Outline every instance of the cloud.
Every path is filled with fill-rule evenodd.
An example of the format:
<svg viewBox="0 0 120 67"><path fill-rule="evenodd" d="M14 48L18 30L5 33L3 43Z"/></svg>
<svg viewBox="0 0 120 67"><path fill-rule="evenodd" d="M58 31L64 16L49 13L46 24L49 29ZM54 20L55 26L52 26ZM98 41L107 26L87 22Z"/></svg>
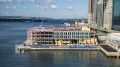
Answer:
<svg viewBox="0 0 120 67"><path fill-rule="evenodd" d="M44 10L48 8L48 6L45 6L40 8L43 10Z"/></svg>
<svg viewBox="0 0 120 67"><path fill-rule="evenodd" d="M0 0L0 2L4 3L7 2L12 2L12 0Z"/></svg>
<svg viewBox="0 0 120 67"><path fill-rule="evenodd" d="M71 10L74 8L71 6L69 6L68 9Z"/></svg>
<svg viewBox="0 0 120 67"><path fill-rule="evenodd" d="M32 3L36 4L36 6L37 8L46 9L48 8L55 9L59 7L56 5L55 6L56 0L0 0L0 3L12 3L10 2L15 3L22 3L20 4L25 3ZM16 9L16 6L6 6L7 10L8 8L11 9L13 9L11 8ZM25 7L23 8L28 8L26 7Z"/></svg>
<svg viewBox="0 0 120 67"><path fill-rule="evenodd" d="M10 6L7 5L5 8L8 9L17 9L17 6L16 5Z"/></svg>
<svg viewBox="0 0 120 67"><path fill-rule="evenodd" d="M47 6L53 4L55 4L56 0L0 0L0 3L8 3L12 2L17 3L30 3L43 4Z"/></svg>
<svg viewBox="0 0 120 67"><path fill-rule="evenodd" d="M13 2L24 3L35 3L37 1L35 0L16 0Z"/></svg>
<svg viewBox="0 0 120 67"><path fill-rule="evenodd" d="M22 0L17 0L14 2L22 3L26 2Z"/></svg>
<svg viewBox="0 0 120 67"><path fill-rule="evenodd" d="M53 9L57 9L59 7L57 5L53 5L52 3L51 8Z"/></svg>
<svg viewBox="0 0 120 67"><path fill-rule="evenodd" d="M26 2L29 3L27 2L32 3L43 3L48 4L52 4L56 1L54 0L15 0L13 1L20 2L24 2L24 3Z"/></svg>
<svg viewBox="0 0 120 67"><path fill-rule="evenodd" d="M45 0L46 3L50 4L55 3L55 0Z"/></svg>
<svg viewBox="0 0 120 67"><path fill-rule="evenodd" d="M37 1L35 0L29 0L32 2L30 3L35 3Z"/></svg>
<svg viewBox="0 0 120 67"><path fill-rule="evenodd" d="M51 5L55 4L56 0L44 0L43 4L47 6L53 6Z"/></svg>
<svg viewBox="0 0 120 67"><path fill-rule="evenodd" d="M25 3L25 2L28 3L28 2L35 3L39 3L43 2L41 3L51 4L55 3L56 0L0 0L0 2L5 2L3 3L8 2L15 2L22 3L20 2Z"/></svg>

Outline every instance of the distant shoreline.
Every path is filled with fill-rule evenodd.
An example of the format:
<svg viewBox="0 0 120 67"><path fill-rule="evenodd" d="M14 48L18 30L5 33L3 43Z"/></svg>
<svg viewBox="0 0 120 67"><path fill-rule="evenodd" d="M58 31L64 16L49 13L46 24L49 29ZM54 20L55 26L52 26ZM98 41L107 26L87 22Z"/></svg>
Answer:
<svg viewBox="0 0 120 67"><path fill-rule="evenodd" d="M35 19L0 19L0 22L47 22L47 20Z"/></svg>

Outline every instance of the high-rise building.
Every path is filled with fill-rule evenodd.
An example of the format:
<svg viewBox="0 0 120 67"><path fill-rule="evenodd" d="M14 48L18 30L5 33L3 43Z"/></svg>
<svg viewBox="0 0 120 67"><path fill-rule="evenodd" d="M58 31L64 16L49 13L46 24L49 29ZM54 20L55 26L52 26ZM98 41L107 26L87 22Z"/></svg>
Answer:
<svg viewBox="0 0 120 67"><path fill-rule="evenodd" d="M113 5L113 0L108 0L107 3L104 13L104 27L103 28L107 30L111 30L112 28L112 17Z"/></svg>
<svg viewBox="0 0 120 67"><path fill-rule="evenodd" d="M93 11L92 0L89 0L89 2L88 9L89 7L88 14L88 22L90 25L93 20L93 18L92 14L93 16Z"/></svg>
<svg viewBox="0 0 120 67"><path fill-rule="evenodd" d="M116 30L120 31L120 0L113 0L113 7L112 20L112 30Z"/></svg>
<svg viewBox="0 0 120 67"><path fill-rule="evenodd" d="M104 12L107 4L107 0L97 0L97 6L96 4L97 8L97 13L96 11L97 15L96 18L97 16L97 21L96 22L99 29L103 29L104 23Z"/></svg>
<svg viewBox="0 0 120 67"><path fill-rule="evenodd" d="M89 0L89 9L88 20L89 24L92 24L93 22L96 23L97 27L98 28L103 30L107 30L111 31L112 30L116 31L120 31L120 0ZM96 26L91 26L94 27ZM91 6L92 4L92 8ZM90 20L91 19L93 20Z"/></svg>
<svg viewBox="0 0 120 67"><path fill-rule="evenodd" d="M91 26L96 28L102 29L103 28L104 20L104 13L106 6L107 1L106 3L107 0L89 0L89 8L88 21ZM91 6L92 6L92 7L91 8ZM94 7L94 8L93 9L93 7ZM98 27L96 27L96 26L97 26Z"/></svg>
<svg viewBox="0 0 120 67"><path fill-rule="evenodd" d="M106 17L104 22L105 22L104 28L105 27L107 29L115 30L116 31L120 31L120 0L109 0L107 6L105 14Z"/></svg>
<svg viewBox="0 0 120 67"><path fill-rule="evenodd" d="M96 13L97 9L96 11L97 6L96 8L97 0L89 0L89 7L88 5L89 9L88 18L88 23L91 25L96 23Z"/></svg>
<svg viewBox="0 0 120 67"><path fill-rule="evenodd" d="M96 18L97 16L97 21L96 22L99 29L103 28L103 22L104 16L104 12L103 8L104 10L103 5L103 0L98 0L97 3L97 14Z"/></svg>

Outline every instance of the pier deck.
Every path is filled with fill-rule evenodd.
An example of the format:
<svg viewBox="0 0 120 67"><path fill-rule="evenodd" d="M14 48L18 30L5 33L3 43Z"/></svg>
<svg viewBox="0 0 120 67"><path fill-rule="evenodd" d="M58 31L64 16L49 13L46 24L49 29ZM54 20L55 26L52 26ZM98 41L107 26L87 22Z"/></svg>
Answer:
<svg viewBox="0 0 120 67"><path fill-rule="evenodd" d="M20 45L22 46L17 46L18 51L19 50L23 50L30 51L35 50L33 51L42 50L40 51L47 50L51 51L58 50L73 50L86 51L100 51L104 53L107 57L119 57L120 55L118 51L112 48L108 45L102 45L98 46L95 48L88 48L90 47L84 48L75 48L63 47L65 48L61 47L54 47L44 48L40 48L36 47L38 48L28 46L24 46Z"/></svg>
<svg viewBox="0 0 120 67"><path fill-rule="evenodd" d="M111 57L119 57L120 56L119 52L108 45L100 45L100 48L101 50L106 56Z"/></svg>
<svg viewBox="0 0 120 67"><path fill-rule="evenodd" d="M116 50L111 47L107 45L99 45L108 52L117 52L117 50Z"/></svg>
<svg viewBox="0 0 120 67"><path fill-rule="evenodd" d="M17 46L17 49L22 50L84 50L88 51L88 50L92 51L101 50L97 47L74 47L76 48L72 47L65 46L63 47L55 47L57 46L53 47L55 46L49 47L36 47L24 46Z"/></svg>

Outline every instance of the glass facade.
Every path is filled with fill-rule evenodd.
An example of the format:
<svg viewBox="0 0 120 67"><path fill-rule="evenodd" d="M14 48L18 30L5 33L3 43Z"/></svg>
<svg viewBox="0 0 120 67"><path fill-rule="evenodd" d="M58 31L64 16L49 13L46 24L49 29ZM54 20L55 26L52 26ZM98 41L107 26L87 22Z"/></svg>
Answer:
<svg viewBox="0 0 120 67"><path fill-rule="evenodd" d="M107 1L109 0L97 0L97 8L96 12L97 10L96 21L98 25L98 29L103 29L104 23L104 13L107 5Z"/></svg>
<svg viewBox="0 0 120 67"><path fill-rule="evenodd" d="M98 27L99 29L103 28L103 18L104 20L103 13L104 13L103 10L103 2L100 0L98 0L97 11L97 21Z"/></svg>
<svg viewBox="0 0 120 67"><path fill-rule="evenodd" d="M57 33L56 31L54 35L55 39L83 39L90 38L90 34L91 36L90 32L86 32L78 31L57 31Z"/></svg>
<svg viewBox="0 0 120 67"><path fill-rule="evenodd" d="M112 30L120 31L120 0L113 0L113 13L112 26Z"/></svg>
<svg viewBox="0 0 120 67"><path fill-rule="evenodd" d="M35 45L48 44L53 44L53 34L54 36L53 32L47 31L49 32L45 31L41 31L43 32L38 31L34 31L33 33L32 31L32 40L34 44Z"/></svg>

